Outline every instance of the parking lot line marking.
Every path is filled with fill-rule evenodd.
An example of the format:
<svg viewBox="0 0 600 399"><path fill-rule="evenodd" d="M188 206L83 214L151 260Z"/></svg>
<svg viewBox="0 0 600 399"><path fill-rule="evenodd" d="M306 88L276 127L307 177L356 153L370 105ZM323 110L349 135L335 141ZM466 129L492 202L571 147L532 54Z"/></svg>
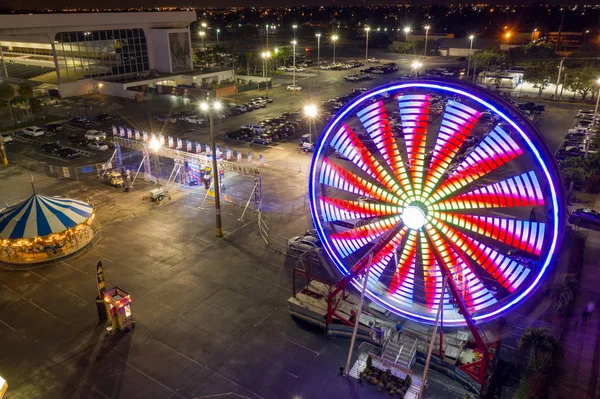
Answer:
<svg viewBox="0 0 600 399"><path fill-rule="evenodd" d="M64 162L68 163L70 161L64 159L51 156L43 153L36 152L34 153L45 157L46 157L58 160Z"/></svg>

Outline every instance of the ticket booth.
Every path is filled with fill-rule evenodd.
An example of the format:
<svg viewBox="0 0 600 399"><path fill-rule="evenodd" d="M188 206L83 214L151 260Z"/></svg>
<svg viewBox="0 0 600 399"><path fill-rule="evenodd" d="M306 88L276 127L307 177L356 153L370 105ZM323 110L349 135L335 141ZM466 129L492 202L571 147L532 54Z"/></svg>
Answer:
<svg viewBox="0 0 600 399"><path fill-rule="evenodd" d="M104 300L109 321L112 325L113 329L126 330L133 328L135 326L131 310L131 298L129 293L117 287L116 287L105 292L104 296Z"/></svg>

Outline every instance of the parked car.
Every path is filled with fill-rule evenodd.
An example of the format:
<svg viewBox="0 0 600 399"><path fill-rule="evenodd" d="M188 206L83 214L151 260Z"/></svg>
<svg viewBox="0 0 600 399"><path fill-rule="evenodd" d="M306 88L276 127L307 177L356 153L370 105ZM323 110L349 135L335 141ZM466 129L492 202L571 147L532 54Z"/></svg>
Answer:
<svg viewBox="0 0 600 399"><path fill-rule="evenodd" d="M294 237L288 240L288 245L287 249L289 254L296 255L302 255L306 254L309 256L313 256L318 259L318 251L323 247L319 239L311 235L304 235L300 236Z"/></svg>
<svg viewBox="0 0 600 399"><path fill-rule="evenodd" d="M273 99L269 97L265 96L259 96L261 97L257 97L257 99L262 100L263 100L269 103L273 103Z"/></svg>
<svg viewBox="0 0 600 399"><path fill-rule="evenodd" d="M54 132L60 132L64 130L64 126L60 124L56 124L56 123L54 124L49 124L45 126L45 130L47 131Z"/></svg>
<svg viewBox="0 0 600 399"><path fill-rule="evenodd" d="M3 142L6 143L10 142L14 140L13 135L13 133L3 133L1 134L0 135L1 137Z"/></svg>
<svg viewBox="0 0 600 399"><path fill-rule="evenodd" d="M229 139L241 141L245 141L252 137L253 134L251 130L245 129L239 129L232 132L225 133L225 137Z"/></svg>
<svg viewBox="0 0 600 399"><path fill-rule="evenodd" d="M191 115L184 118L184 121L188 123L195 124L199 125L204 124L205 120L202 118L196 115Z"/></svg>
<svg viewBox="0 0 600 399"><path fill-rule="evenodd" d="M65 147L60 147L56 153L61 157L63 158L72 159L79 158L80 154L75 150L71 148Z"/></svg>
<svg viewBox="0 0 600 399"><path fill-rule="evenodd" d="M42 150L45 152L54 153L58 151L62 147L54 142L46 142L41 145Z"/></svg>
<svg viewBox="0 0 600 399"><path fill-rule="evenodd" d="M100 142L94 141L89 143L88 144L88 148L98 151L106 151L108 150L108 146L107 144Z"/></svg>
<svg viewBox="0 0 600 399"><path fill-rule="evenodd" d="M247 111L252 111L256 109L256 108L253 104L247 103L242 104L243 107L247 109Z"/></svg>
<svg viewBox="0 0 600 399"><path fill-rule="evenodd" d="M96 116L96 118L97 121L107 121L115 119L110 115L107 113L102 113Z"/></svg>
<svg viewBox="0 0 600 399"><path fill-rule="evenodd" d="M568 213L568 219L569 223L577 225L583 224L600 225L600 212L587 208L580 208Z"/></svg>
<svg viewBox="0 0 600 399"><path fill-rule="evenodd" d="M236 106L236 107L232 109L237 110L241 112L246 112L249 110L243 105L239 105L241 106Z"/></svg>
<svg viewBox="0 0 600 399"><path fill-rule="evenodd" d="M98 141L106 139L106 133L96 130L88 130L84 136L87 139L91 141L95 141L94 140Z"/></svg>
<svg viewBox="0 0 600 399"><path fill-rule="evenodd" d="M74 126L83 127L89 126L90 122L87 118L79 117L74 117L76 118L72 118L69 123Z"/></svg>
<svg viewBox="0 0 600 399"><path fill-rule="evenodd" d="M262 131L262 126L258 124L245 124L247 125L243 125L239 128L243 129L247 129L252 130L258 133L261 133Z"/></svg>
<svg viewBox="0 0 600 399"><path fill-rule="evenodd" d="M86 147L89 142L89 140L83 137L82 137L74 135L68 137L69 142L75 145L83 147Z"/></svg>
<svg viewBox="0 0 600 399"><path fill-rule="evenodd" d="M253 143L261 144L266 145L270 144L274 141L273 140L272 136L268 134L258 134L253 137L251 141Z"/></svg>
<svg viewBox="0 0 600 399"><path fill-rule="evenodd" d="M302 89L303 88L297 85L292 85L294 84L287 86L287 90L297 91L301 91Z"/></svg>
<svg viewBox="0 0 600 399"><path fill-rule="evenodd" d="M37 126L31 126L24 129L23 130L23 134L30 136L35 137L43 136L45 133L43 129Z"/></svg>
<svg viewBox="0 0 600 399"><path fill-rule="evenodd" d="M379 59L375 58L368 58L367 61L371 63L378 63L380 62Z"/></svg>
<svg viewBox="0 0 600 399"><path fill-rule="evenodd" d="M159 114L155 116L155 120L162 123L175 123L177 122L177 118L172 117L168 115L163 114Z"/></svg>

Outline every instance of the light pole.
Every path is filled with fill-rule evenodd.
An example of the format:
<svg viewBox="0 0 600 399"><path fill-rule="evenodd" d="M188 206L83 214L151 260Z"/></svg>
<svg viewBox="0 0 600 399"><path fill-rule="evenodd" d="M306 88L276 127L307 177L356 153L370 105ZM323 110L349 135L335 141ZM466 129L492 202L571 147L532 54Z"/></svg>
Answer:
<svg viewBox="0 0 600 399"><path fill-rule="evenodd" d="M208 114L210 132L211 144L212 159L214 182L215 205L216 221L216 237L223 237L220 206L220 197L219 174L217 159L213 118L213 111L219 111L221 108L221 103L215 101L211 103L205 102L200 103L200 109Z"/></svg>
<svg viewBox="0 0 600 399"><path fill-rule="evenodd" d="M411 67L415 72L415 76L418 76L419 70L423 65L422 62L418 61L414 61L411 65Z"/></svg>
<svg viewBox="0 0 600 399"><path fill-rule="evenodd" d="M366 41L365 58L365 62L367 62L368 58L368 53L369 35L370 27L366 27L365 29L366 33Z"/></svg>
<svg viewBox="0 0 600 399"><path fill-rule="evenodd" d="M317 64L317 73L319 73L320 69L320 40L321 34L319 33L316 34L318 44L317 55L318 59Z"/></svg>
<svg viewBox="0 0 600 399"><path fill-rule="evenodd" d="M271 55L270 52L267 51L262 53L263 63L263 77L267 77L266 75L268 68L268 59L269 59ZM267 99L268 97L268 81L265 81L266 95Z"/></svg>
<svg viewBox="0 0 600 399"><path fill-rule="evenodd" d="M475 36L473 35L471 35L469 36L470 44L468 56L468 65L467 72L466 76L469 76L470 72L471 57L473 42Z"/></svg>
<svg viewBox="0 0 600 399"><path fill-rule="evenodd" d="M269 46L269 25L267 24L265 25L266 29L266 46L268 52Z"/></svg>
<svg viewBox="0 0 600 399"><path fill-rule="evenodd" d="M425 37L424 52L424 56L427 57L427 48L428 38L428 34L430 27L431 26L427 25L425 27L424 25L425 33L426 33Z"/></svg>
<svg viewBox="0 0 600 399"><path fill-rule="evenodd" d="M535 42L534 41L534 37L535 33L539 30L536 28L534 28L532 32L531 39L531 43Z"/></svg>
<svg viewBox="0 0 600 399"><path fill-rule="evenodd" d="M216 31L216 42L218 46L219 44L219 37L220 29L217 28Z"/></svg>
<svg viewBox="0 0 600 399"><path fill-rule="evenodd" d="M331 39L333 43L333 60L332 65L336 64L335 63L336 44L337 39L338 41L338 37L337 35L333 35L331 38Z"/></svg>
<svg viewBox="0 0 600 399"><path fill-rule="evenodd" d="M293 93L296 93L296 52L295 50L297 42L298 41L294 40L291 42L293 46L293 86L294 88Z"/></svg>
<svg viewBox="0 0 600 399"><path fill-rule="evenodd" d="M205 38L206 32L204 31L200 31L199 34L200 38L201 36L202 42L202 47L204 51L206 50L205 43Z"/></svg>
<svg viewBox="0 0 600 399"><path fill-rule="evenodd" d="M582 44L585 44L586 37L587 35L590 31L591 30L585 30L584 33L582 41Z"/></svg>
<svg viewBox="0 0 600 399"><path fill-rule="evenodd" d="M407 26L407 27L404 28L403 31L405 34L406 38L406 42L409 43L409 34L411 30L411 28Z"/></svg>
<svg viewBox="0 0 600 399"><path fill-rule="evenodd" d="M507 45L510 46L510 39L512 34L510 33L512 32L507 32L505 35L505 36L507 40Z"/></svg>
<svg viewBox="0 0 600 399"><path fill-rule="evenodd" d="M593 119L590 132L593 135L597 134L595 132L596 120L598 116L598 109L600 101L600 77L596 82L598 86L598 88L597 99L593 116ZM585 149L585 158L587 158L589 149L589 143L592 138L588 132L587 137Z"/></svg>
<svg viewBox="0 0 600 399"><path fill-rule="evenodd" d="M308 119L309 123L309 143L313 144L312 143L312 123L315 117L317 116L318 112L316 105L312 104L309 104L304 107L304 112Z"/></svg>
<svg viewBox="0 0 600 399"><path fill-rule="evenodd" d="M297 38L296 35L297 25L295 24L292 25L294 36L294 40L298 39Z"/></svg>
<svg viewBox="0 0 600 399"><path fill-rule="evenodd" d="M159 176L160 167L159 163L158 152L161 148L161 144L159 140L155 138L150 141L149 145L150 149L154 152L155 156L156 174L156 183L157 187L160 187Z"/></svg>
<svg viewBox="0 0 600 399"><path fill-rule="evenodd" d="M2 135L0 135L0 151L2 156L2 160L4 165L8 165L8 160L5 149L4 141Z"/></svg>

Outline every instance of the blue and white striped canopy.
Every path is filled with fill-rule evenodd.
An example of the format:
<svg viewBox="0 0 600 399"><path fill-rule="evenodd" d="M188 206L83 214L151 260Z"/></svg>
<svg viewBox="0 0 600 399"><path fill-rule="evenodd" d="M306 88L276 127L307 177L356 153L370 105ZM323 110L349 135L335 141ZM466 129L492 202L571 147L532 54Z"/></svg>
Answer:
<svg viewBox="0 0 600 399"><path fill-rule="evenodd" d="M93 214L93 207L89 204L82 201L64 198L51 197L35 194L23 202L8 208L0 212L0 239L15 239L39 237L62 232L86 221Z"/></svg>

